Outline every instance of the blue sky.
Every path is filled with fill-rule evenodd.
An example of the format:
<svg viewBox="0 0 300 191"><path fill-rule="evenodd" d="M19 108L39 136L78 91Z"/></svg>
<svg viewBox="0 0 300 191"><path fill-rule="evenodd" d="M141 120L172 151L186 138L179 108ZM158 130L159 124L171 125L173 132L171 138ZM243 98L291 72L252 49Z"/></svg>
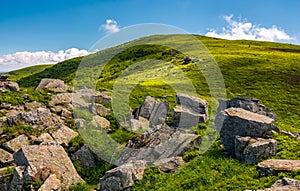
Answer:
<svg viewBox="0 0 300 191"><path fill-rule="evenodd" d="M241 38L276 41L300 44L300 27L299 23L300 13L300 1L294 0L287 1L279 0L185 0L110 0L25 0L14 0L6 1L2 0L0 10L0 71L4 71L16 66L23 67L27 65L28 59L33 59L32 63L47 62L47 60L38 60L45 54L49 56L57 56L57 61L77 55L84 55L95 42L108 33L118 31L120 28L136 24L149 23L158 23L176 26L190 33L199 34L231 39ZM27 61L17 60L30 54ZM25 51L24 55L20 53L16 59L16 53ZM37 59L35 52L39 52Z"/></svg>

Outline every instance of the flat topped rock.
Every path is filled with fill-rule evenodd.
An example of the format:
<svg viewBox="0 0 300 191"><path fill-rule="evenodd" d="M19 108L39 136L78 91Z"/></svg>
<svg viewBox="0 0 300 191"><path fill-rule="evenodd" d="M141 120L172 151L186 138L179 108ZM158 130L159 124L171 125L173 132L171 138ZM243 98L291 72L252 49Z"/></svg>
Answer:
<svg viewBox="0 0 300 191"><path fill-rule="evenodd" d="M234 117L234 116L245 119L246 120L257 121L255 122L270 124L274 122L274 119L268 117L264 115L262 115L245 110L241 108L230 108L223 111L230 116Z"/></svg>
<svg viewBox="0 0 300 191"><path fill-rule="evenodd" d="M60 92L64 92L70 90L71 88L71 87L66 85L63 80L57 79L52 79L44 78L46 79L42 79L39 84L36 88L36 90L51 90Z"/></svg>
<svg viewBox="0 0 300 191"><path fill-rule="evenodd" d="M296 171L300 170L300 160L292 160L274 159L269 159L271 160L266 160L262 162L257 165L257 169L259 173L261 176L265 176L271 174L277 174L278 172L287 171Z"/></svg>

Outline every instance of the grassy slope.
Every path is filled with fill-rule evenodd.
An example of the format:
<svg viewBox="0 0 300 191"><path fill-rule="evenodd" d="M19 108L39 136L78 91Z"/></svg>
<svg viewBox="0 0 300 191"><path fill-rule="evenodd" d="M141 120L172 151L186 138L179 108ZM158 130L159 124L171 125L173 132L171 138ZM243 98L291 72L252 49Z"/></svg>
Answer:
<svg viewBox="0 0 300 191"><path fill-rule="evenodd" d="M232 98L236 96L256 97L260 99L262 103L271 108L278 116L278 120L276 124L279 128L292 131L299 131L300 121L300 110L299 106L300 100L300 46L266 42L244 41L232 41L208 38L197 36L206 46L212 54L217 62L222 72L226 85L227 97ZM213 147L202 156L193 160L177 174L173 175L161 173L154 169L147 170L145 178L134 186L133 190L239 190L263 188L269 186L283 174L277 176L265 178L259 178L254 166L250 165L242 164L235 160L228 158L223 155L224 151L218 140ZM176 54L171 62L168 57L161 56L164 48L158 47L157 51L153 51L153 47L145 46L138 46L124 52L113 58L110 62L104 69L99 80L102 89L110 89L114 81L126 67L140 60L152 58L159 58L167 61L167 65L174 64L184 71L193 82L199 95L209 100L209 96L205 79L194 72L193 64L183 65L182 55ZM80 63L81 57L63 62L36 74L18 80L22 89L37 85L40 79L46 77L59 78L71 84L77 68ZM133 108L141 103L143 99L146 95L152 95L161 99L165 99L169 101L174 105L174 90L167 85L160 82L146 81L133 88L135 89L131 92L130 103ZM274 137L279 141L279 151L275 158L299 158L300 148L299 143L288 137L282 135ZM167 37L152 37L158 40L173 41L184 41L182 37L174 36ZM287 176L300 178L298 173L283 175ZM105 51L98 53L98 55L105 54ZM106 51L114 51L114 48ZM86 72L91 71L86 68ZM92 60L93 56L89 58Z"/></svg>
<svg viewBox="0 0 300 191"><path fill-rule="evenodd" d="M7 73L10 75L10 79L13 81L17 81L21 79L41 72L48 68L52 67L54 65L50 65L51 64L47 65L41 65L33 66L17 70L9 72Z"/></svg>

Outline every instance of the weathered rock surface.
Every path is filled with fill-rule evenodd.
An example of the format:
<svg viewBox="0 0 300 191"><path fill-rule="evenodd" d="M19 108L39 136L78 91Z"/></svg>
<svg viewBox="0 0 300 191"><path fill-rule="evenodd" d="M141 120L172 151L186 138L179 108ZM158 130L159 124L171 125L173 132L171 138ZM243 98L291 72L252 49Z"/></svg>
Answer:
<svg viewBox="0 0 300 191"><path fill-rule="evenodd" d="M72 89L71 88L71 87L66 85L64 82L64 81L57 79L52 79L44 78L46 79L42 79L39 84L36 88L36 90L51 90L59 92L65 92Z"/></svg>
<svg viewBox="0 0 300 191"><path fill-rule="evenodd" d="M57 94L52 96L50 102L49 101L49 106L50 106L52 111L59 113L61 112L63 108L69 110L73 109L72 108L72 100L73 94L71 93L63 93L61 94Z"/></svg>
<svg viewBox="0 0 300 191"><path fill-rule="evenodd" d="M277 116L273 113L272 113L271 109L270 109L263 105L259 103L259 99L253 98L249 98L237 97L239 98L234 98L230 100L219 100L219 111L224 110L231 107L236 108L241 108L246 110L252 112L267 116L275 120L276 120Z"/></svg>
<svg viewBox="0 0 300 191"><path fill-rule="evenodd" d="M134 115L134 119L137 119L138 120L140 116L148 120L149 120L149 122L150 126L154 127L155 126L164 123L168 113L170 106L168 102L162 101L156 101L153 97L149 96L147 96L144 101L142 105L139 108L135 109L133 115Z"/></svg>
<svg viewBox="0 0 300 191"><path fill-rule="evenodd" d="M8 166L9 165L13 163L14 159L13 160L13 155L10 153L0 148L0 167Z"/></svg>
<svg viewBox="0 0 300 191"><path fill-rule="evenodd" d="M18 83L14 82L13 82L8 79L9 75L3 74L1 74L0 77L0 91L2 92L6 92L8 90L14 92L15 92L19 91L19 87Z"/></svg>
<svg viewBox="0 0 300 191"><path fill-rule="evenodd" d="M37 110L39 108L45 108L47 107L43 104L35 101L27 103L25 103L24 108L24 109L29 111L33 110Z"/></svg>
<svg viewBox="0 0 300 191"><path fill-rule="evenodd" d="M7 187L9 187L5 190L22 191L23 186L26 180L24 173L26 168L26 166L18 166L14 168L14 172L12 182L11 180L10 184L7 184Z"/></svg>
<svg viewBox="0 0 300 191"><path fill-rule="evenodd" d="M110 93L106 92L99 92L92 89L90 89L84 88L86 89L81 89L76 91L76 94L83 98L83 99L88 100L89 100L90 103L94 102L97 103L104 105L105 105L111 102L112 98L108 95Z"/></svg>
<svg viewBox="0 0 300 191"><path fill-rule="evenodd" d="M139 117L138 121L137 119L130 119L130 126L132 131L144 131L148 129L150 124L149 125L149 121L146 119L142 117Z"/></svg>
<svg viewBox="0 0 300 191"><path fill-rule="evenodd" d="M59 128L64 125L64 124L63 120L59 119L61 118L55 114L51 113L49 109L43 108L38 108L38 109L27 112L23 112L13 116L8 117L7 120L8 125L12 126L16 125L20 125L20 124L32 126L32 127L37 129L42 130L53 128Z"/></svg>
<svg viewBox="0 0 300 191"><path fill-rule="evenodd" d="M111 114L111 110L107 108L100 104L96 103L94 104L94 110L96 111L92 112L101 116L106 116L110 114ZM93 109L93 108L91 109L92 111Z"/></svg>
<svg viewBox="0 0 300 191"><path fill-rule="evenodd" d="M25 146L29 145L29 140L27 136L25 135L19 135L19 136L3 144L3 147L13 153L18 151L20 149L24 147Z"/></svg>
<svg viewBox="0 0 300 191"><path fill-rule="evenodd" d="M235 141L235 155L238 160L244 161L251 164L255 164L258 160L263 159L276 154L277 148L277 143L276 141L272 139L268 139L256 138L256 139L249 137L244 137L236 136Z"/></svg>
<svg viewBox="0 0 300 191"><path fill-rule="evenodd" d="M127 146L119 156L119 157L115 162L115 164L123 164L130 161L135 160L144 160L152 163L158 160L180 156L181 156L190 148L197 146L201 144L201 137L197 135L188 133L184 133L175 130L163 124L162 126L153 131L146 131L140 136L133 140L128 142Z"/></svg>
<svg viewBox="0 0 300 191"><path fill-rule="evenodd" d="M67 154L62 146L55 142L51 142L47 143L43 143L39 145L32 145L24 147L14 154L14 159L17 165L16 169L21 169L20 172L14 174L14 178L11 185L17 185L22 188L24 180L39 181L46 181L51 175L55 175L57 177L52 177L57 184L59 182L55 179L61 180L61 188L64 189L70 185L79 182L84 182L81 178L77 173L72 163Z"/></svg>
<svg viewBox="0 0 300 191"><path fill-rule="evenodd" d="M113 191L124 190L130 188L134 183L135 181L140 180L142 179L144 172L145 167L146 168L146 161L136 160L131 162L130 162L115 168L111 170L106 172L104 176L100 180L100 191L108 191L115 190Z"/></svg>
<svg viewBox="0 0 300 191"><path fill-rule="evenodd" d="M91 151L87 145L84 145L77 151L73 154L72 155L71 159L79 164L85 168L90 169L90 168L94 168L100 165L101 163L101 162L95 154Z"/></svg>
<svg viewBox="0 0 300 191"><path fill-rule="evenodd" d="M60 144L68 146L69 142L74 138L79 135L78 134L78 133L74 131L66 126L61 126L60 128L54 131L49 132L54 140L58 142Z"/></svg>
<svg viewBox="0 0 300 191"><path fill-rule="evenodd" d="M300 160L291 160L273 159L269 159L271 160L266 160L262 162L260 162L257 166L257 171L259 172L260 176L265 176L273 174L276 174L280 172L289 171L296 171L300 170Z"/></svg>
<svg viewBox="0 0 300 191"><path fill-rule="evenodd" d="M271 187L272 188L267 188L263 190L256 190L259 191L299 191L300 189L300 180L297 180L284 177L284 178L281 179L276 181ZM248 191L247 189L246 191Z"/></svg>
<svg viewBox="0 0 300 191"><path fill-rule="evenodd" d="M155 162L154 165L160 169L162 171L168 173L174 173L180 170L178 169L185 164L184 159L183 161L182 157L172 157L170 158L162 159Z"/></svg>
<svg viewBox="0 0 300 191"><path fill-rule="evenodd" d="M208 104L206 100L201 99L197 97L191 96L184 94L176 94L176 98L177 106L174 108L172 116L173 124L174 127L185 128L196 126L200 123L205 123L208 119Z"/></svg>
<svg viewBox="0 0 300 191"><path fill-rule="evenodd" d="M43 133L37 137L36 136L32 136L32 138L34 141L34 142L39 144L45 142L50 142L54 140L49 133Z"/></svg>
<svg viewBox="0 0 300 191"><path fill-rule="evenodd" d="M42 185L38 190L39 191L48 191L59 190L61 186L62 185L61 180L59 180L55 174L51 174Z"/></svg>
<svg viewBox="0 0 300 191"><path fill-rule="evenodd" d="M220 138L226 149L231 155L235 155L235 148L234 144L236 136L241 136L243 137L248 136L252 138L267 138L272 132L273 125L274 119L270 118L266 116L251 112L245 110L241 108L230 108L220 112L217 116L215 120L215 128L220 131Z"/></svg>
<svg viewBox="0 0 300 191"><path fill-rule="evenodd" d="M94 116L93 115L93 119L91 123L93 125L96 127L102 128L103 129L107 131L108 132L112 131L111 130L110 127L110 123L106 118L98 116L98 115Z"/></svg>

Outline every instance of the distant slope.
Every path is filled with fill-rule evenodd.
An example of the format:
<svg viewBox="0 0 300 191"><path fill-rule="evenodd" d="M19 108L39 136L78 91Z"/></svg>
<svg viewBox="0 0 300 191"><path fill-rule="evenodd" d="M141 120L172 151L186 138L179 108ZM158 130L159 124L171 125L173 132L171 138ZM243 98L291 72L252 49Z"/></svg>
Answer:
<svg viewBox="0 0 300 191"><path fill-rule="evenodd" d="M38 65L25 68L17 70L15 70L7 73L10 75L10 79L13 81L17 81L21 79L41 72L48 68L52 67L53 65L54 64L51 64L47 65Z"/></svg>

